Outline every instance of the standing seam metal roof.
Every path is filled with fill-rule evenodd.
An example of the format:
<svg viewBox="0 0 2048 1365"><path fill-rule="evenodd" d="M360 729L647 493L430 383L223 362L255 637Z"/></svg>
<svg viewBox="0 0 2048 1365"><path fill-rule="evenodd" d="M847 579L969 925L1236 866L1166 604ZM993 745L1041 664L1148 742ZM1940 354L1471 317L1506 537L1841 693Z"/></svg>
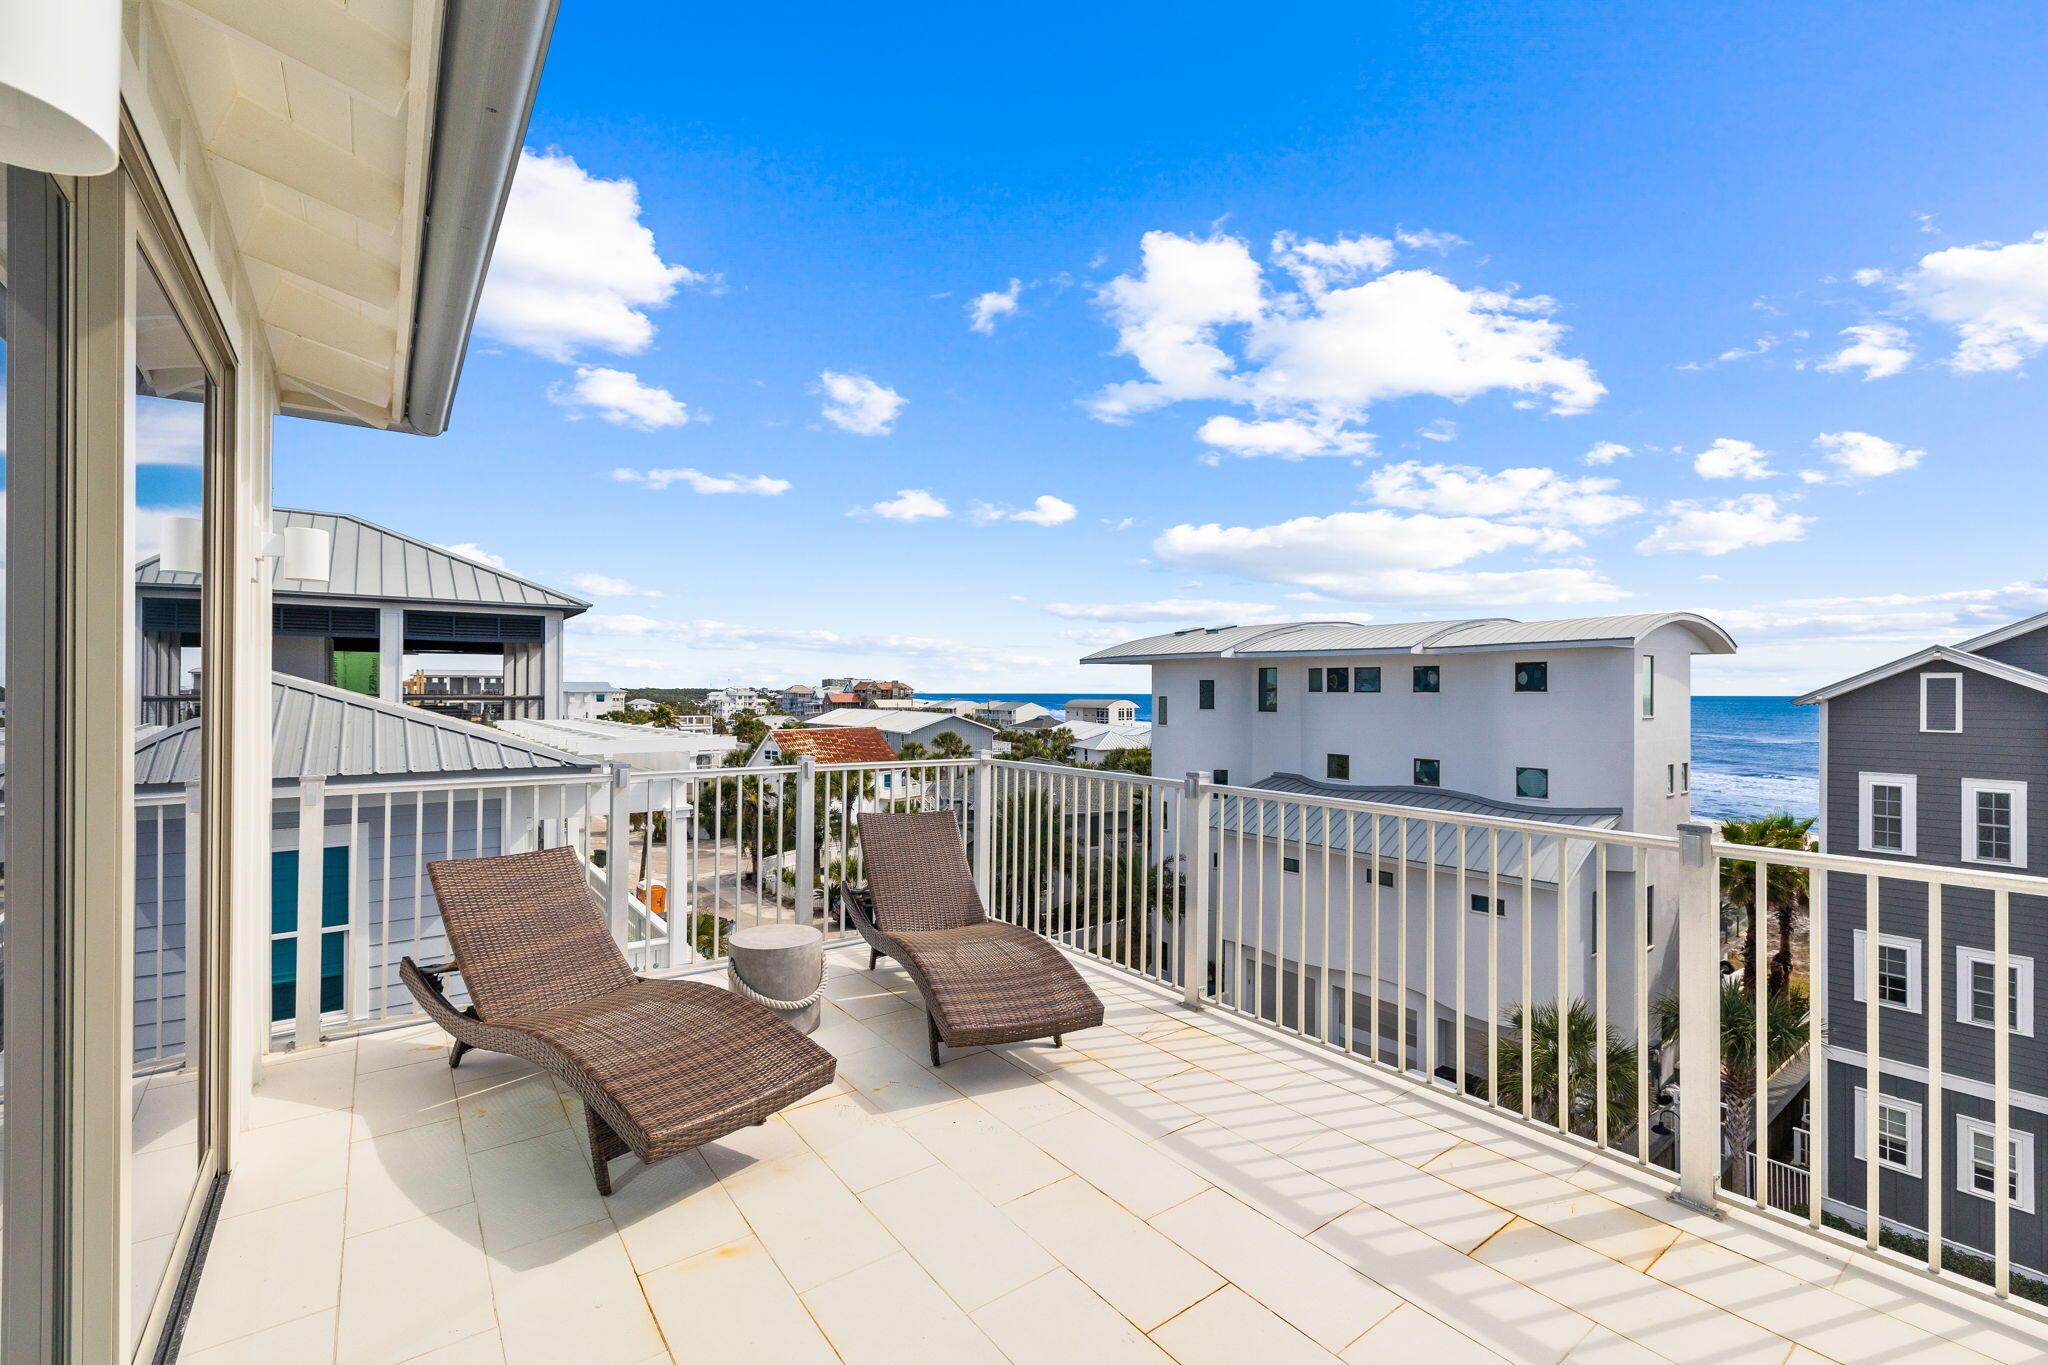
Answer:
<svg viewBox="0 0 2048 1365"><path fill-rule="evenodd" d="M1403 841L1400 816L1331 810L1326 816L1298 804L1222 794L1211 826L1222 832L1279 841L1285 847L1329 848L1334 853L1378 854L1415 864L1454 869L1459 866L1459 825L1436 824L1432 856L1430 812L1523 820L1591 829L1616 829L1622 816L1619 808L1534 809L1461 792L1400 787L1353 787L1319 783L1296 774L1280 773L1254 784L1254 789L1279 795L1337 799L1414 807ZM1555 884L1559 878L1559 838L1536 835L1531 880ZM1500 831L1501 879L1521 879L1525 836L1522 831ZM1479 830L1466 835L1463 865L1469 873L1485 876L1491 867L1491 834ZM1582 840L1570 850L1572 871L1593 854L1594 843Z"/></svg>
<svg viewBox="0 0 2048 1365"><path fill-rule="evenodd" d="M427 712L283 674L273 674L273 780L296 781L305 777L358 778L591 771L597 766L590 759L517 738L472 722L440 718ZM198 779L200 723L195 719L151 733L137 742L135 782L142 786L181 785Z"/></svg>
<svg viewBox="0 0 2048 1365"><path fill-rule="evenodd" d="M1124 663L1176 657L1232 657L1261 658L1324 653L1358 654L1397 651L1421 653L1523 645L1535 646L1636 640L1663 626L1680 623L1693 629L1711 653L1734 653L1735 643L1718 625L1691 612L1661 612L1530 622L1499 618L1366 625L1338 622L1290 623L1185 631L1126 642L1084 656L1082 663Z"/></svg>
<svg viewBox="0 0 2048 1365"><path fill-rule="evenodd" d="M328 531L333 542L330 578L324 583L276 577L281 561L271 561L272 587L279 596L374 598L427 603L554 608L572 615L587 610L591 604L513 574L468 559L434 545L346 514L274 508L274 527L311 527ZM161 572L157 556L140 562L135 579L139 585L197 589L197 575Z"/></svg>

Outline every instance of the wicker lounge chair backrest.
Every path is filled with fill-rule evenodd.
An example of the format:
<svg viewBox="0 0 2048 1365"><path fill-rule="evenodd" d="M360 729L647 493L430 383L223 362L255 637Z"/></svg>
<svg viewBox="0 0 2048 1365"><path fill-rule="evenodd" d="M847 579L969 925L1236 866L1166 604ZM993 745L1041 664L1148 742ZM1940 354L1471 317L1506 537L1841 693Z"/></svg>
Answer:
<svg viewBox="0 0 2048 1365"><path fill-rule="evenodd" d="M884 933L930 932L983 923L987 916L967 861L958 824L951 813L942 812L866 813L858 818L862 863L872 897L875 924Z"/></svg>
<svg viewBox="0 0 2048 1365"><path fill-rule="evenodd" d="M528 853L434 862L427 865L440 911L470 998L483 1019L515 1019L584 1001L634 983L635 977L604 921L576 850L566 846Z"/></svg>

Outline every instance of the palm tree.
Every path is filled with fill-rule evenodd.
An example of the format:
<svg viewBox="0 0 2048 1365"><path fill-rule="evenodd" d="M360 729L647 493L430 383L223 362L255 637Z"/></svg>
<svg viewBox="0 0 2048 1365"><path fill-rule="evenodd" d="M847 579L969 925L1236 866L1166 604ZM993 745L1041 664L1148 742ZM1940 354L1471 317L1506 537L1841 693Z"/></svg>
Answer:
<svg viewBox="0 0 2048 1365"><path fill-rule="evenodd" d="M1597 1052L1605 1050L1607 1080L1606 1127L1610 1143L1629 1130L1638 1119L1635 1107L1638 1062L1637 1047L1610 1028L1602 1040L1595 1011L1580 999L1567 1002L1564 1035L1569 1081L1569 1131L1588 1137L1597 1137L1596 1108L1598 1101ZM1561 1035L1557 1002L1545 1002L1527 1011L1519 1004L1509 1007L1504 1022L1513 1035L1501 1037L1498 1047L1497 1085L1504 1104L1513 1105L1522 1093L1525 1039L1528 1043L1529 1084L1533 1116L1551 1124L1559 1121L1558 1047Z"/></svg>
<svg viewBox="0 0 2048 1365"><path fill-rule="evenodd" d="M935 738L933 750L937 757L952 759L971 757L973 751L966 739L954 732L942 732Z"/></svg>
<svg viewBox="0 0 2048 1365"><path fill-rule="evenodd" d="M1738 1183L1747 1186L1745 1157L1753 1140L1757 1088L1804 1048L1809 1038L1809 1003L1805 988L1791 986L1783 993L1768 993L1763 1021L1767 1073L1760 1079L1756 1067L1759 1022L1753 992L1737 981L1723 983L1720 1005L1721 1021L1720 1058L1724 1132L1730 1165L1738 1172ZM1679 1038L1680 1012L1676 993L1652 1001L1654 1028L1667 1043L1675 1044Z"/></svg>
<svg viewBox="0 0 2048 1365"><path fill-rule="evenodd" d="M1809 909L1810 875L1804 867L1779 864L1771 866L1765 890L1777 932L1777 946L1768 967L1768 988L1772 995L1783 995L1790 989L1792 970L1792 942L1797 921ZM1744 858L1721 859L1721 881L1724 912L1741 917L1745 926L1744 955L1745 971L1754 972L1759 962L1759 918L1755 863ZM1810 834L1816 820L1780 813L1755 819L1729 821L1722 825L1721 837L1727 842L1773 849L1809 851L1817 847Z"/></svg>
<svg viewBox="0 0 2048 1365"><path fill-rule="evenodd" d="M896 757L907 762L913 762L927 758L930 751L920 742L912 740L903 743L896 753Z"/></svg>

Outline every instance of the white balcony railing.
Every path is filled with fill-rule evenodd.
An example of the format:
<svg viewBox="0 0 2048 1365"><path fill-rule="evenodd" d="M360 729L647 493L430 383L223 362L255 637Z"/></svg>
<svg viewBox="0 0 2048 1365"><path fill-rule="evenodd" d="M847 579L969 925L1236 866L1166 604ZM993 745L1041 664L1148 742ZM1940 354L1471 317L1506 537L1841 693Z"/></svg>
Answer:
<svg viewBox="0 0 2048 1365"><path fill-rule="evenodd" d="M917 808L955 813L991 914L1177 992L1190 1007L1228 1010L1464 1103L1506 1115L1601 1160L1625 1162L1669 1181L1676 1199L1740 1209L2007 1295L2039 1301L2048 1261L2036 1196L2048 1147L2041 1105L2012 1084L2016 1065L2042 1075L2029 1000L2012 1002L2015 910L2033 927L2048 909L2048 879L1718 843L1704 824L1675 837L993 759L970 759L380 785L302 789L301 867L341 846L351 871L344 906L325 905L319 879L300 878L297 902L278 913L275 1041L302 1042L413 1018L396 964L446 956L424 862L568 843L583 853L621 942L640 971L687 972L718 964L734 927L791 919L847 936L846 892L863 884L856 818L867 810ZM1805 1098L1810 1112L1809 1170L1769 1162L1760 1188L1749 1155ZM1958 1023L1957 971L1973 952L1993 967L1982 1023ZM1758 902L1759 957L1780 968L1723 975L1750 901ZM180 1047L170 1001L157 997L151 1040ZM1918 955L1892 949L1919 936Z"/></svg>

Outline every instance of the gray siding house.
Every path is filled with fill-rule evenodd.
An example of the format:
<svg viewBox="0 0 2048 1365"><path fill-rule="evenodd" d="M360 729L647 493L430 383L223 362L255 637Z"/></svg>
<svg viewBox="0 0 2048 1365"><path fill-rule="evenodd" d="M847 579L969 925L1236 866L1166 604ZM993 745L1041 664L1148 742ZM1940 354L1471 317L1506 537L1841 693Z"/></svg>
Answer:
<svg viewBox="0 0 2048 1365"><path fill-rule="evenodd" d="M1864 1100L1871 1074L1864 950L1874 911L1878 947L1879 1208L1884 1224L1924 1235L1933 1198L1941 1201L1941 1234L1948 1244L1989 1255L1993 1248L1996 988L1991 891L1943 886L1935 923L1924 886L1838 875L1828 879L1823 1014L1830 1021L1826 1057L1826 1210L1860 1224L1865 1221ZM2048 827L2031 794L2048 795L2048 613L1949 646L1928 649L1799 698L1821 707L1823 833L1826 852L1972 869L2048 875ZM2009 905L2009 1053L2013 1264L2041 1274L2048 1266L2040 1193L2048 1151L2048 1057L2036 1027L2048 1006L2035 965L2048 959L2048 898L2014 894Z"/></svg>

